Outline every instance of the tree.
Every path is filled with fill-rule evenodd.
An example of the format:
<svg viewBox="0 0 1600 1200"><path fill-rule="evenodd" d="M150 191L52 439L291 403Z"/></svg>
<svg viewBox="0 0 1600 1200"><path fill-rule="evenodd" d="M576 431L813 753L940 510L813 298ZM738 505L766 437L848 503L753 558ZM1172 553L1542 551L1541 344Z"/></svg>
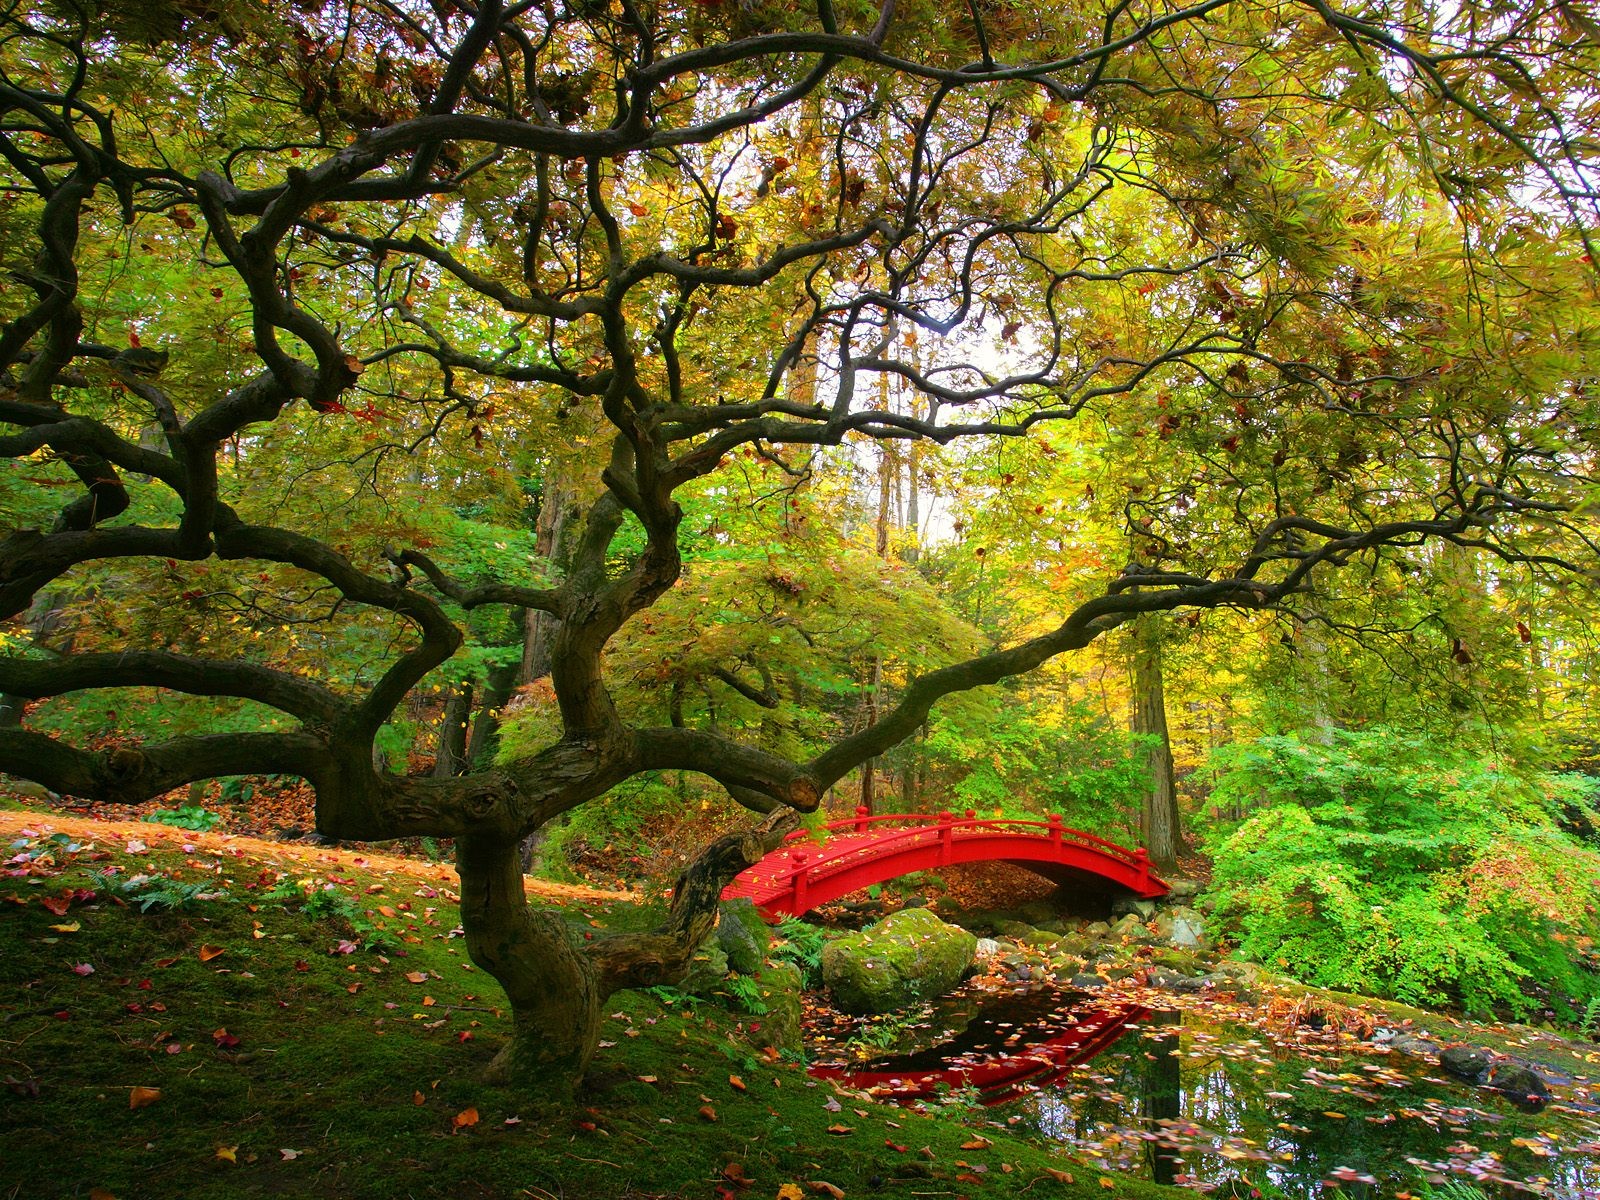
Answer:
<svg viewBox="0 0 1600 1200"><path fill-rule="evenodd" d="M0 546L0 611L19 622L0 667L0 692L29 699L134 687L229 701L258 719L98 750L27 727L0 729L0 768L81 797L138 802L195 779L250 772L300 774L316 788L319 829L335 838L456 837L468 951L507 990L516 1021L504 1068L576 1075L590 1059L606 994L675 977L708 927L719 882L755 855L777 824L720 842L691 868L661 931L579 942L524 898L517 845L546 822L645 770L700 771L758 812L813 809L828 787L913 734L941 697L1025 673L1143 614L1186 608L1289 606L1335 568L1395 562L1438 540L1546 571L1590 569L1580 511L1593 460L1591 174L1593 22L1567 0L1486 13L1473 6L1383 3L1347 13L1321 0L1018 10L979 3L780 4L299 0L288 15L231 0L87 6L40 0L7 7L0 51L0 239L15 286L0 299L5 540ZM802 756L780 754L721 728L636 722L617 705L605 662L683 574L685 498L734 505L742 478L780 504L816 449L858 440L1034 444L1042 429L1076 421L1191 453L1148 459L1144 560L1063 589L1055 627L912 675L866 725ZM445 681L462 645L520 652L483 623L542 613L560 729L546 745L447 777L400 774L379 751L407 695ZM585 509L559 570L473 522L471 506L516 509L518 464L554 462L551 474Z"/></svg>

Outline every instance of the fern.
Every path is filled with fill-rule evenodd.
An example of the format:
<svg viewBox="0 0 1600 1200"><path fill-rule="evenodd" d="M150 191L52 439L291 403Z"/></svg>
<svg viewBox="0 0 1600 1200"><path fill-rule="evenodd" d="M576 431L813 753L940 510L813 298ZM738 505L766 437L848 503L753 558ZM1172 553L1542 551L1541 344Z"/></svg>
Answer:
<svg viewBox="0 0 1600 1200"><path fill-rule="evenodd" d="M778 960L792 963L799 968L807 986L814 986L820 982L822 950L826 940L823 931L819 928L792 917L785 917L776 928L776 933L781 940L773 949L772 956Z"/></svg>
<svg viewBox="0 0 1600 1200"><path fill-rule="evenodd" d="M743 1011L751 1015L760 1015L768 1012L768 1006L763 1000L760 986L753 978L735 975L725 981L723 989L740 1007Z"/></svg>
<svg viewBox="0 0 1600 1200"><path fill-rule="evenodd" d="M1579 1023L1579 1028L1583 1035L1593 1040L1600 1040L1600 995L1590 999L1585 1008Z"/></svg>

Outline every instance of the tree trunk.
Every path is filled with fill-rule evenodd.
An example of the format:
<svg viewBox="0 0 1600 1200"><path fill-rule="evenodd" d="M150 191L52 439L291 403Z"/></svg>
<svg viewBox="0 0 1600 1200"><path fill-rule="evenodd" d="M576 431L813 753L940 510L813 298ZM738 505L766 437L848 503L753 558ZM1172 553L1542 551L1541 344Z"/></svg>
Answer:
<svg viewBox="0 0 1600 1200"><path fill-rule="evenodd" d="M1134 622L1134 676L1131 730L1154 738L1147 759L1150 781L1141 810L1140 835L1157 870L1171 870L1177 863L1180 833L1180 818L1177 806L1173 762L1166 714L1161 654L1161 628L1157 616L1145 615Z"/></svg>
<svg viewBox="0 0 1600 1200"><path fill-rule="evenodd" d="M754 826L719 839L701 852L678 879L666 922L650 933L607 935L591 944L579 943L560 916L528 905L517 842L511 838L480 836L462 838L457 845L462 924L471 961L499 981L512 1005L512 1035L489 1069L493 1081L548 1089L575 1086L585 1071L598 1044L603 1003L616 990L677 982L687 973L695 953L715 927L722 890L733 877L777 846L799 822L793 810L781 809Z"/></svg>
<svg viewBox="0 0 1600 1200"><path fill-rule="evenodd" d="M468 729L474 689L470 682L463 682L450 694L442 719L433 775L440 778L452 778L462 773L468 760L466 751Z"/></svg>
<svg viewBox="0 0 1600 1200"><path fill-rule="evenodd" d="M526 901L519 844L514 840L473 836L457 842L457 862L461 883L461 917L468 952L474 964L494 977L504 989L512 1008L513 1034L490 1068L497 1082L546 1086L553 1079L575 1084L587 1067L598 1042L603 997L597 970L578 947L564 920L558 914L530 907Z"/></svg>

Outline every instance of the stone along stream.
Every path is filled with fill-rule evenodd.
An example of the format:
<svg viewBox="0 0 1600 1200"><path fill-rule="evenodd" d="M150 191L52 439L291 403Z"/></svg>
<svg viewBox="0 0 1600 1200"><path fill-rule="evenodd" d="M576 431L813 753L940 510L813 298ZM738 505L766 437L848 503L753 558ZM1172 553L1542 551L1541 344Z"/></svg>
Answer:
<svg viewBox="0 0 1600 1200"><path fill-rule="evenodd" d="M1525 1111L1498 1095L1443 1076L1434 1061L1330 1029L1315 1030L1200 997L1174 997L1139 987L1086 993L1046 987L996 992L970 986L904 1016L852 1021L814 1030L815 1075L905 1103L962 1103L988 1106L992 1120L1055 1143L1082 1163L1226 1195L1392 1197L1429 1195L1429 1188L1454 1180L1475 1183L1488 1195L1533 1194L1571 1200L1600 1198L1600 1085L1580 1077L1555 1078L1551 1100L1537 1112Z"/></svg>

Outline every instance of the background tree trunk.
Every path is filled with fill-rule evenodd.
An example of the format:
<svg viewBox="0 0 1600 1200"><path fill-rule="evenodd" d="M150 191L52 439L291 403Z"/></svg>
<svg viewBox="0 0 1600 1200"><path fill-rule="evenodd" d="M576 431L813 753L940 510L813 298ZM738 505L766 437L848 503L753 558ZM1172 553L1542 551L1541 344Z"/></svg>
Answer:
<svg viewBox="0 0 1600 1200"><path fill-rule="evenodd" d="M1150 781L1140 813L1140 835L1156 868L1170 871L1177 863L1180 834L1180 816L1177 805L1173 762L1166 714L1162 665L1160 618L1152 614L1139 617L1134 623L1132 731L1155 739L1147 755Z"/></svg>

